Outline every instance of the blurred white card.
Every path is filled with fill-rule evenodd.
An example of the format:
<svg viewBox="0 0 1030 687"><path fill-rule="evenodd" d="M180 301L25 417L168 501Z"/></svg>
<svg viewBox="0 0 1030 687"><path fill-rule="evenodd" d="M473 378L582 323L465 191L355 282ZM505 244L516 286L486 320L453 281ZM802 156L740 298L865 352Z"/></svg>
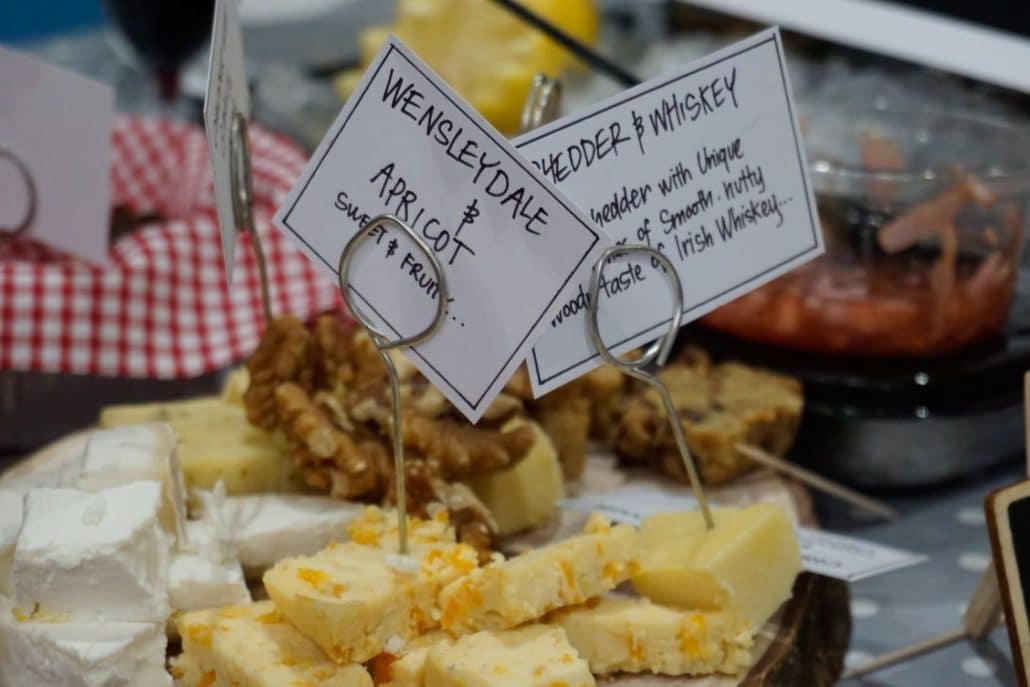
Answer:
<svg viewBox="0 0 1030 687"><path fill-rule="evenodd" d="M111 137L114 113L114 93L111 87L12 50L0 47L0 144L20 159L31 175L37 191L36 215L26 234L31 238L99 265L106 263L109 237ZM18 169L9 160L0 158L0 228L10 228L21 225L30 204L29 188Z"/></svg>

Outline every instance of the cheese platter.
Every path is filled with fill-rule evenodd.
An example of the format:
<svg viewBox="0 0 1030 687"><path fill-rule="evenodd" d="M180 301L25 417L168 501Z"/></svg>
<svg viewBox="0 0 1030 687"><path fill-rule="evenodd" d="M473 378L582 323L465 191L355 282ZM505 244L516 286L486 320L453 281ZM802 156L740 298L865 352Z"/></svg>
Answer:
<svg viewBox="0 0 1030 687"><path fill-rule="evenodd" d="M706 591L677 605L657 601L669 585L634 575L648 526L637 529L556 506L565 497L601 496L628 486L689 493L671 460L652 462L618 448L620 431L660 452L669 438L641 434L640 426L658 433L657 411L647 420L648 392L602 370L552 400L518 398L519 376L477 427L458 419L409 366L399 364L407 425L451 439L442 445L407 435L412 554L399 557L387 468L367 492L328 476L339 464L317 459L302 422L262 429L250 420L261 416L261 362L295 349L273 325L266 337L248 367L229 376L221 397L105 409L96 428L70 435L21 460L0 477L0 492L20 506L0 545L0 596L9 609L3 619L8 682L65 672L87 676L88 684L221 685L222 674L242 685L277 685L324 670L336 680L313 684L448 685L445 666L460 665L475 673L474 652L487 651L523 685L522 657L540 654L539 669L552 678L632 686L831 685L842 669L850 628L847 583L788 567L777 579L776 560L755 561L756 541L775 531L794 537L788 523L816 525L805 487L747 462L729 463L710 445L733 417L751 427L750 439L776 451L790 442L769 424L789 425L794 393L788 381L754 369L747 380L781 392L770 404L753 401L730 410L703 396L717 388L723 394L744 371L713 362L697 349L682 350L669 365L668 378L678 380L677 405L695 408L683 424L696 453L718 524L763 507L718 553L737 548L724 571L763 570L754 628L741 619L747 611L704 610ZM314 324L324 346L335 336L336 374L351 380L351 394L307 383L308 410L339 431L344 418L352 422L345 436L384 443L382 376L365 335L335 318ZM381 594L383 606L347 606L337 626L324 619L346 599L345 588L386 589L383 580L407 575L412 559L446 559L420 615L411 609L391 626L393 592ZM432 450L463 468L461 479L434 463L435 479L419 473ZM673 523L673 531L715 541L695 519ZM547 658L556 648L576 658L574 669ZM285 652L266 678L254 677L276 651ZM528 426L524 441L503 436ZM278 393L281 409L298 399ZM516 460L508 460L497 447L510 446ZM284 666L301 656L304 670ZM410 682L405 671L423 659ZM328 626L340 628L341 635L323 636ZM656 542L673 538L659 527ZM551 581L555 598L541 598ZM47 571L65 570L64 583ZM246 639L257 627L265 639Z"/></svg>

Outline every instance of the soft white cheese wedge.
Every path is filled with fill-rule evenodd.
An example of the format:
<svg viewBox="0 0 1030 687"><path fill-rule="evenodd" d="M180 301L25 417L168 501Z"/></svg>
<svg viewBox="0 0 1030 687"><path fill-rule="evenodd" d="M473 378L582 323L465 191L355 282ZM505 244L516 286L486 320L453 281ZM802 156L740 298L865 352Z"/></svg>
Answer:
<svg viewBox="0 0 1030 687"><path fill-rule="evenodd" d="M18 466L0 475L0 487L24 492L34 488L47 487L51 488L66 487L76 487L80 475L83 456L88 439L87 435L73 435L72 439L62 441L56 452L52 453L50 448L47 449L46 467L27 463Z"/></svg>
<svg viewBox="0 0 1030 687"><path fill-rule="evenodd" d="M190 544L190 551L179 551L172 554L169 570L169 600L175 615L182 612L250 603L252 599L244 578L242 567L231 549L217 531L217 524L207 519L185 523Z"/></svg>
<svg viewBox="0 0 1030 687"><path fill-rule="evenodd" d="M24 522L16 543L11 575L14 606L24 617L57 615L80 621L164 622L169 612L167 587L170 542L158 519L162 504L162 484L158 482L134 482L126 485L92 493L74 489L37 489L28 493L25 500Z"/></svg>
<svg viewBox="0 0 1030 687"><path fill-rule="evenodd" d="M137 481L158 481L163 484L165 504L162 513L162 522L182 545L185 541L185 523L187 514L185 481L178 456L176 435L167 423L153 422L98 431L92 434L86 447L77 486L85 491L95 491Z"/></svg>
<svg viewBox="0 0 1030 687"><path fill-rule="evenodd" d="M227 531L241 563L248 572L259 574L286 558L313 555L333 541L347 540L346 526L361 513L364 506L340 501L329 497L283 494L263 494L259 495L232 496L221 499L207 495L200 499L202 511L205 515L213 509L218 509L220 521Z"/></svg>
<svg viewBox="0 0 1030 687"><path fill-rule="evenodd" d="M9 612L4 612L0 624L0 685L12 687L171 687L172 679L165 669L166 639L163 623L62 623L16 622Z"/></svg>
<svg viewBox="0 0 1030 687"><path fill-rule="evenodd" d="M10 574L16 540L22 524L23 512L24 492L20 490L6 489L0 489L0 595L11 596Z"/></svg>

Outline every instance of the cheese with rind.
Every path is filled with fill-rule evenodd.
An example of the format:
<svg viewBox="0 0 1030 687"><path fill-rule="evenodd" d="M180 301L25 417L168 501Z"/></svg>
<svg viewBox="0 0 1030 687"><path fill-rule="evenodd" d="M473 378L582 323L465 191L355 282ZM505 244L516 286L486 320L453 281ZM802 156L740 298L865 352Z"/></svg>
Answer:
<svg viewBox="0 0 1030 687"><path fill-rule="evenodd" d="M22 616L62 616L79 621L164 622L170 612L167 591L170 538L159 522L163 490L161 482L135 482L93 493L72 489L34 489L26 495L24 521L17 540L11 574L14 606Z"/></svg>
<svg viewBox="0 0 1030 687"><path fill-rule="evenodd" d="M86 446L77 483L78 488L88 491L95 491L136 481L158 481L163 484L165 504L162 510L162 521L167 530L175 536L181 546L186 542L185 524L187 513L185 480L178 456L176 435L168 424L155 422L98 431L91 435Z"/></svg>
<svg viewBox="0 0 1030 687"><path fill-rule="evenodd" d="M246 571L255 571L259 574L285 558L315 554L333 541L346 541L347 527L362 512L364 505L345 502L330 497L294 494L256 494L226 497L222 502L209 498L200 499L202 513L215 509Z"/></svg>
<svg viewBox="0 0 1030 687"><path fill-rule="evenodd" d="M784 511L776 505L763 503L741 508L713 508L714 530L708 531L700 513L696 511L655 515L645 520L640 529L641 552L640 569L633 577L633 585L639 593L657 603L695 610L726 611L744 618L752 629L760 628L790 595L795 578L801 570L800 551L792 523Z"/></svg>
<svg viewBox="0 0 1030 687"><path fill-rule="evenodd" d="M140 623L110 622L100 623L15 621L8 611L0 610L0 684L12 687L104 687L137 685L149 687L171 687L172 679L165 669L166 641L164 623Z"/></svg>
<svg viewBox="0 0 1030 687"><path fill-rule="evenodd" d="M209 519L187 521L186 526L190 543L188 549L172 553L169 569L169 598L174 618L183 612L233 605L251 603L251 594L246 584L242 568L229 543L218 530L218 525Z"/></svg>
<svg viewBox="0 0 1030 687"><path fill-rule="evenodd" d="M15 489L6 489L0 488L0 595L10 596L12 592L10 578L16 540L22 525L24 498L24 491Z"/></svg>
<svg viewBox="0 0 1030 687"><path fill-rule="evenodd" d="M302 480L289 456L285 441L250 424L242 407L217 397L206 397L182 401L108 407L102 411L99 423L102 429L151 422L168 422L179 440L178 452L188 488L212 489L219 480L223 481L229 494L238 494L298 491L302 486Z"/></svg>

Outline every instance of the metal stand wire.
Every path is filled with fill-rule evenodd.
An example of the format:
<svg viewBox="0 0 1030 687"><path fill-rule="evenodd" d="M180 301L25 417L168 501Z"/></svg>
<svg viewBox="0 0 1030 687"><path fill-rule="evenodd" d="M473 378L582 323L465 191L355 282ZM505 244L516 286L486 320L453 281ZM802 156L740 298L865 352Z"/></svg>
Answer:
<svg viewBox="0 0 1030 687"><path fill-rule="evenodd" d="M448 292L444 272L434 253L411 226L392 215L384 214L374 218L361 228L348 242L341 255L338 267L339 287L345 303L354 317L368 332L387 368L391 386L394 465L398 519L398 531L400 554L408 554L406 486L406 477L403 452L403 439L399 381L395 365L389 353L391 349L413 346L430 338L444 322ZM353 289L349 287L349 272L354 253L363 241L370 237L372 231L383 225L391 225L405 232L426 256L436 276L438 287L436 312L432 322L423 330L411 336L391 339L389 334L379 329L371 318L360 308L352 297Z"/></svg>
<svg viewBox="0 0 1030 687"><path fill-rule="evenodd" d="M625 373L654 387L661 397L690 483L708 529L712 529L714 525L708 502L685 437L681 421L668 388L657 375L657 371L667 360L681 324L683 300L681 283L674 266L664 254L652 248L641 245L617 245L609 248L602 254L592 271L589 294L589 321L591 338L602 359ZM655 259L663 269L671 287L673 298L673 310L668 330L663 336L651 343L642 356L635 360L627 361L616 357L604 342L599 329L599 301L600 281L605 265L616 257L637 254Z"/></svg>
<svg viewBox="0 0 1030 687"><path fill-rule="evenodd" d="M230 142L231 156L231 193L237 233L249 233L258 268L263 311L267 325L272 319L272 313L268 272L266 260L261 241L254 227L253 214L251 162L248 134L248 123L246 118L241 112L234 112Z"/></svg>

